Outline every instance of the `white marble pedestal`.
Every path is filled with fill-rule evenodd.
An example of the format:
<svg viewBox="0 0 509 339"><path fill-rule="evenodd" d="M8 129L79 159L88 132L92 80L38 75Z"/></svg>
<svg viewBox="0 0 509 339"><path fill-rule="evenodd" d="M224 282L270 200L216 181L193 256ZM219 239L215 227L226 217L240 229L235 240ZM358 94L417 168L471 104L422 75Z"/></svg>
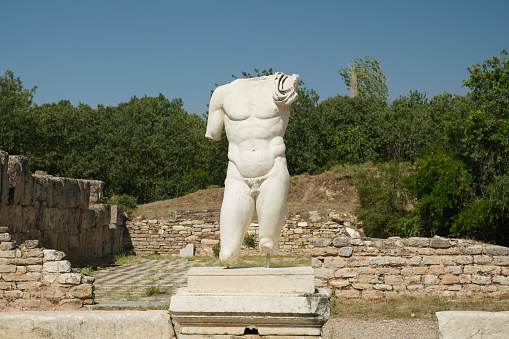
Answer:
<svg viewBox="0 0 509 339"><path fill-rule="evenodd" d="M250 268L195 267L190 270L188 276L188 287L179 289L171 299L170 312L173 320L176 325L179 338L229 338L251 333L272 338L307 338L320 337L322 328L330 314L330 304L327 292L314 289L314 276L312 267Z"/></svg>

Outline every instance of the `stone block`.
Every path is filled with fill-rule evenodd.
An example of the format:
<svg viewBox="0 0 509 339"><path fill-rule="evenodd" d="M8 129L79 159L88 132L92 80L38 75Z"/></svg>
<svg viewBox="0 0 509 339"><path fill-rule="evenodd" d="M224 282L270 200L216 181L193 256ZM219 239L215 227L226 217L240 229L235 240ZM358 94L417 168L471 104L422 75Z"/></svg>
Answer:
<svg viewBox="0 0 509 339"><path fill-rule="evenodd" d="M335 291L335 296L339 298L358 298L361 296L361 292L358 290L353 289L343 290L339 290L339 289Z"/></svg>
<svg viewBox="0 0 509 339"><path fill-rule="evenodd" d="M428 247L430 243L430 239L429 238L419 237L410 237L408 240L408 245L414 247Z"/></svg>
<svg viewBox="0 0 509 339"><path fill-rule="evenodd" d="M352 243L350 238L348 237L337 237L333 239L333 246L337 247L341 247L350 246Z"/></svg>
<svg viewBox="0 0 509 339"><path fill-rule="evenodd" d="M8 233L4 232L5 233L0 233L0 242L10 242L12 240L11 235L12 234Z"/></svg>
<svg viewBox="0 0 509 339"><path fill-rule="evenodd" d="M351 278L356 277L358 273L358 269L356 268L341 268L335 272L335 277L338 278Z"/></svg>
<svg viewBox="0 0 509 339"><path fill-rule="evenodd" d="M82 278L81 274L75 273L63 273L65 274L61 274L58 278L58 282L61 284L69 284L76 285L81 283Z"/></svg>
<svg viewBox="0 0 509 339"><path fill-rule="evenodd" d="M15 258L16 256L16 251L14 250L0 250L0 258Z"/></svg>
<svg viewBox="0 0 509 339"><path fill-rule="evenodd" d="M331 245L332 243L332 239L326 238L311 238L310 240L313 245L319 247L326 247Z"/></svg>
<svg viewBox="0 0 509 339"><path fill-rule="evenodd" d="M469 246L465 248L465 254L471 255L475 255L482 254L482 246L478 245L473 245L475 246Z"/></svg>
<svg viewBox="0 0 509 339"><path fill-rule="evenodd" d="M455 260L457 264L461 265L465 265L472 264L473 262L473 257L469 255L459 255L461 256L457 256Z"/></svg>
<svg viewBox="0 0 509 339"><path fill-rule="evenodd" d="M509 255L509 249L508 247L498 246L486 246L484 247L483 248L483 254L491 255L494 256Z"/></svg>
<svg viewBox="0 0 509 339"><path fill-rule="evenodd" d="M472 283L474 284L483 285L490 284L491 282L491 277L487 276L475 275L472 278Z"/></svg>
<svg viewBox="0 0 509 339"><path fill-rule="evenodd" d="M385 261L384 258L384 257L379 256L381 257L377 257L369 258L369 265L372 266L383 266Z"/></svg>
<svg viewBox="0 0 509 339"><path fill-rule="evenodd" d="M438 328L437 334L439 338L445 339L468 338L509 338L509 312L491 312L469 311L446 311L446 312L436 312Z"/></svg>
<svg viewBox="0 0 509 339"><path fill-rule="evenodd" d="M493 262L495 265L502 266L509 266L509 256L494 256L493 258Z"/></svg>
<svg viewBox="0 0 509 339"><path fill-rule="evenodd" d="M313 268L317 268L322 266L322 261L320 261L320 260L316 258L312 258L311 261L311 265Z"/></svg>
<svg viewBox="0 0 509 339"><path fill-rule="evenodd" d="M315 256L337 256L338 252L338 249L335 247L316 247L312 249L312 255Z"/></svg>
<svg viewBox="0 0 509 339"><path fill-rule="evenodd" d="M7 299L14 299L23 298L23 292L19 290L11 290L9 291L5 291L4 293L4 297Z"/></svg>
<svg viewBox="0 0 509 339"><path fill-rule="evenodd" d="M369 259L367 258L359 258L357 257L356 259L352 260L348 263L348 266L353 267L364 267L369 266Z"/></svg>
<svg viewBox="0 0 509 339"><path fill-rule="evenodd" d="M61 260L59 261L53 261L45 262L43 265L43 270L50 273L66 273L71 271L71 265L69 261L65 260Z"/></svg>
<svg viewBox="0 0 509 339"><path fill-rule="evenodd" d="M73 297L81 299L87 299L92 298L93 293L92 290L92 284L83 284L72 287L69 291L69 292Z"/></svg>
<svg viewBox="0 0 509 339"><path fill-rule="evenodd" d="M453 284L457 284L459 281L459 277L456 275L450 274L446 274L441 277L442 284L450 285Z"/></svg>
<svg viewBox="0 0 509 339"><path fill-rule="evenodd" d="M341 288L346 287L350 285L350 283L349 279L332 279L330 280L329 281L329 285L336 288Z"/></svg>
<svg viewBox="0 0 509 339"><path fill-rule="evenodd" d="M446 272L448 273L455 274L457 275L462 273L463 271L461 266L449 266L446 268Z"/></svg>
<svg viewBox="0 0 509 339"><path fill-rule="evenodd" d="M58 261L63 260L66 256L65 252L49 249L46 250L43 250L44 256L44 260L47 261Z"/></svg>
<svg viewBox="0 0 509 339"><path fill-rule="evenodd" d="M128 338L135 339L158 338L175 338L170 316L167 311L90 311L86 312L78 311L64 311L42 312L31 311L27 312L0 312L0 337L13 339L30 338L40 338L45 337L59 339L74 337L85 339L108 338L113 339Z"/></svg>
<svg viewBox="0 0 509 339"><path fill-rule="evenodd" d="M334 277L334 273L335 273L333 269L325 268L316 268L318 269L314 269L314 274L316 278L318 278L329 279Z"/></svg>
<svg viewBox="0 0 509 339"><path fill-rule="evenodd" d="M423 265L439 265L440 263L440 257L436 256L425 256L427 257L423 257L422 262Z"/></svg>
<svg viewBox="0 0 509 339"><path fill-rule="evenodd" d="M342 257L351 257L353 252L353 248L351 247L343 247L339 249L338 255Z"/></svg>
<svg viewBox="0 0 509 339"><path fill-rule="evenodd" d="M14 265L3 265L1 266L0 267L0 273L15 273L16 271L16 266Z"/></svg>
<svg viewBox="0 0 509 339"><path fill-rule="evenodd" d="M448 248L450 247L450 243L449 239L438 237L436 236L430 239L430 247L433 248Z"/></svg>
<svg viewBox="0 0 509 339"><path fill-rule="evenodd" d="M406 265L407 261L406 259L399 257L385 257L385 265L392 266L402 266Z"/></svg>
<svg viewBox="0 0 509 339"><path fill-rule="evenodd" d="M325 291L309 294L261 294L251 293L247 294L209 293L204 294L198 293L193 293L191 289L178 289L177 294L171 297L170 310L172 320L176 322L183 336L192 335L196 338L206 338L214 335L227 333L229 337L237 335L243 335L246 327L255 327L260 336L298 336L302 337L321 334L321 328L328 318L330 313L329 295Z"/></svg>
<svg viewBox="0 0 509 339"><path fill-rule="evenodd" d="M9 258L9 263L13 265L35 265L42 264L43 260L42 258L11 258L10 260Z"/></svg>
<svg viewBox="0 0 509 339"><path fill-rule="evenodd" d="M422 275L422 280L423 284L428 285L434 285L438 284L439 280L437 276L435 275L424 275L423 277Z"/></svg>
<svg viewBox="0 0 509 339"><path fill-rule="evenodd" d="M445 274L446 272L446 267L441 265L431 265L429 268L429 272L435 274Z"/></svg>
<svg viewBox="0 0 509 339"><path fill-rule="evenodd" d="M182 257L194 257L194 244L190 243L192 244L187 244L184 248L179 251L179 256ZM204 240L206 240L205 238Z"/></svg>
<svg viewBox="0 0 509 339"><path fill-rule="evenodd" d="M394 288L390 285L384 284L376 284L372 287L376 290L385 291L389 291L393 289Z"/></svg>
<svg viewBox="0 0 509 339"><path fill-rule="evenodd" d="M362 291L362 295L361 297L365 299L380 299L384 297L384 292L380 290L364 290Z"/></svg>
<svg viewBox="0 0 509 339"><path fill-rule="evenodd" d="M188 290L198 293L314 293L314 272L321 269L314 269L310 267L256 267L229 269L218 267L192 267L188 273ZM326 269L332 273L333 269Z"/></svg>
<svg viewBox="0 0 509 339"><path fill-rule="evenodd" d="M492 260L491 257L492 256L484 255L474 255L473 257L475 265L476 264L484 265L486 264L490 264Z"/></svg>
<svg viewBox="0 0 509 339"><path fill-rule="evenodd" d="M385 284L389 285L402 284L403 284L403 277L399 275L387 275L383 278L385 279Z"/></svg>

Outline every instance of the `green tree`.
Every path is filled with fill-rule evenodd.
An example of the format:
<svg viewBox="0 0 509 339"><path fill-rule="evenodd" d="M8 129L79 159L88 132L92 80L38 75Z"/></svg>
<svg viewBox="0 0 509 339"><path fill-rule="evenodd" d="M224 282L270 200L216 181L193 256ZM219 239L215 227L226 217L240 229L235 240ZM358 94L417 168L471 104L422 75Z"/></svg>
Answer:
<svg viewBox="0 0 509 339"><path fill-rule="evenodd" d="M410 175L406 180L406 187L410 192L410 196L418 202L412 213L417 216L420 221L420 234L424 236L430 236L435 235L446 236L450 236L450 229L458 215L462 212L466 203L468 202L470 190L473 178L465 164L454 154L448 150L432 146L426 155L416 160L414 169Z"/></svg>
<svg viewBox="0 0 509 339"><path fill-rule="evenodd" d="M360 175L356 183L356 187L359 195L359 205L356 209L355 212L359 219L363 224L363 228L367 236L384 238L392 236L402 236L406 235L404 231L400 226L401 222L410 212L407 207L409 203L402 179L404 176L405 166L395 161L390 161L392 162L379 164L376 171L368 171Z"/></svg>
<svg viewBox="0 0 509 339"><path fill-rule="evenodd" d="M316 129L319 134L319 144L315 151L320 155L322 168L327 168L346 162L355 163L378 160L383 142L381 127L387 106L386 102L375 96L351 98L339 95L321 102L313 113L313 118L316 122Z"/></svg>
<svg viewBox="0 0 509 339"><path fill-rule="evenodd" d="M24 88L19 77L15 77L12 71L7 70L5 74L0 77L0 149L8 152L12 154L23 154L29 156L32 154L31 149L34 139L33 118L29 113L36 88L28 89Z"/></svg>
<svg viewBox="0 0 509 339"><path fill-rule="evenodd" d="M472 90L468 95L473 100L475 107L472 114L466 118L465 136L463 140L467 148L466 158L475 176L476 194L483 195L495 178L507 174L509 169L509 53L503 49L501 57L495 56L481 63L468 68L471 76L463 84Z"/></svg>
<svg viewBox="0 0 509 339"><path fill-rule="evenodd" d="M350 67L338 70L347 87L351 92L353 97L357 95L361 97L376 96L387 102L389 97L387 81L386 77L382 71L379 62L373 57L367 56L363 59L358 58L353 60Z"/></svg>

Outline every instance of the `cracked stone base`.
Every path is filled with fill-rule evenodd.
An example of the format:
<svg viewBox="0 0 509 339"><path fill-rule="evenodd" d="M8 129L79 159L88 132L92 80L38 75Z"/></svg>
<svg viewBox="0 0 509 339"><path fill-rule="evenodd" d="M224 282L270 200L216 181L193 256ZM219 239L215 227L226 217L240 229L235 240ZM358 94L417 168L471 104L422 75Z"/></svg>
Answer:
<svg viewBox="0 0 509 339"><path fill-rule="evenodd" d="M178 289L176 296L171 297L170 312L175 323L179 338L230 338L250 333L269 338L320 337L322 328L330 314L330 304L328 294L322 290L303 293L303 291L309 292L309 284L314 281L311 267L301 268L265 268L228 270L220 268L201 270L191 270L189 275L190 287ZM211 281L221 283L220 293L203 292L204 288L209 290ZM267 284L273 285L272 293L267 292ZM229 292L225 291L224 286L228 286Z"/></svg>

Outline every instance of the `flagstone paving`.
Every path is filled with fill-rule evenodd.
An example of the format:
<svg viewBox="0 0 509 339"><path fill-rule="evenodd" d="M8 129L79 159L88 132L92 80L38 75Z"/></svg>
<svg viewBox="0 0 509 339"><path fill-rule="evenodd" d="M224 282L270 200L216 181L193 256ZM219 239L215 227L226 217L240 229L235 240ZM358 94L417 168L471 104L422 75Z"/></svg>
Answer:
<svg viewBox="0 0 509 339"><path fill-rule="evenodd" d="M134 260L127 264L108 267L96 271L92 274L95 279L94 288L95 302L96 306L122 306L126 307L135 306L160 305L165 303L169 303L171 295L179 288L187 285L187 273L190 268L194 266L215 266L219 265L217 260L203 261L198 258L190 260L182 259L163 259L159 260L141 259Z"/></svg>

